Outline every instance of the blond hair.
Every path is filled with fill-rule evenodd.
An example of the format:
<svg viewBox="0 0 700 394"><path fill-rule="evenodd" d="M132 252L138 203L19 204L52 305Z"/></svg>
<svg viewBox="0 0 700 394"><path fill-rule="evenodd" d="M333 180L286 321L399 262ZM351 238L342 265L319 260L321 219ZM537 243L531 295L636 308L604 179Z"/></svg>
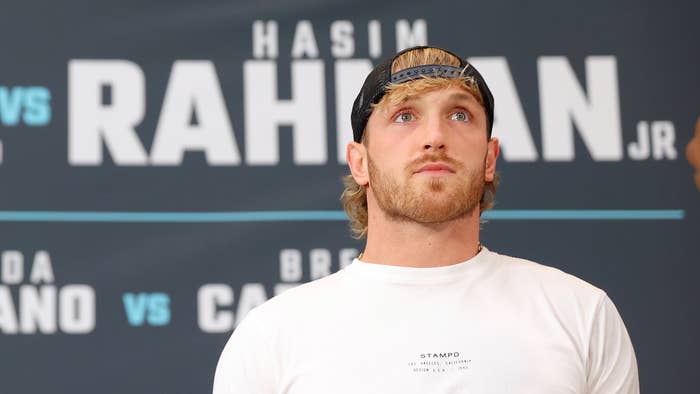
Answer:
<svg viewBox="0 0 700 394"><path fill-rule="evenodd" d="M483 98L473 77L462 76L454 79L427 77L404 83L387 85L385 94L379 102L372 106L394 105L404 101L410 97L430 91L454 87L460 87L465 89L473 95L483 107ZM340 197L346 214L349 218L349 225L353 238L360 239L366 237L368 229L368 220L366 186L357 184L351 174L342 178L344 190ZM444 51L434 48L423 48L405 52L393 62L391 72L395 73L411 67L434 64L447 65L458 67L461 63L460 59ZM480 214L494 206L495 202L496 187L499 181L499 177L497 173L492 182L486 182L484 186L484 193L480 201ZM369 145L369 136L365 129L361 141L364 145Z"/></svg>

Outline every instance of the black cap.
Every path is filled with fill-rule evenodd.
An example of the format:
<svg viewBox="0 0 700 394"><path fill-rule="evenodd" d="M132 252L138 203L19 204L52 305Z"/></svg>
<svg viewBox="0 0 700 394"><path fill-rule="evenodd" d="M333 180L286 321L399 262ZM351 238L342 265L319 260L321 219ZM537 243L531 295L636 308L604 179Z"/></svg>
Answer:
<svg viewBox="0 0 700 394"><path fill-rule="evenodd" d="M351 115L354 142L360 142L369 117L372 111L372 105L378 103L385 94L387 85L408 82L423 77L457 78L464 77L473 77L482 96L487 119L487 131L490 139L493 123L493 114L494 102L493 97L485 81L481 75L470 63L451 52L441 48L424 46L419 46L406 49L400 52L393 57L384 61L375 67L367 77L359 93L354 102ZM437 64L431 64L408 68L393 74L391 72L392 64L398 57L407 52L427 48L434 48L445 52L460 60L460 67Z"/></svg>

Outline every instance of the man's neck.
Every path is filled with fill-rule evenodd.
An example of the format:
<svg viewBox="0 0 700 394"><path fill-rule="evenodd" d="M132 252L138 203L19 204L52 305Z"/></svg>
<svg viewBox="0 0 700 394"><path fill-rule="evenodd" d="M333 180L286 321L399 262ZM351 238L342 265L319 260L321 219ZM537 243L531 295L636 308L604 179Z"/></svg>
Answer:
<svg viewBox="0 0 700 394"><path fill-rule="evenodd" d="M375 215L370 214L366 247L362 255L361 261L389 265L412 267L434 267L452 265L469 259L477 254L479 242L479 208L464 217L448 222L437 224L424 224L408 221L399 221L389 218L382 212Z"/></svg>

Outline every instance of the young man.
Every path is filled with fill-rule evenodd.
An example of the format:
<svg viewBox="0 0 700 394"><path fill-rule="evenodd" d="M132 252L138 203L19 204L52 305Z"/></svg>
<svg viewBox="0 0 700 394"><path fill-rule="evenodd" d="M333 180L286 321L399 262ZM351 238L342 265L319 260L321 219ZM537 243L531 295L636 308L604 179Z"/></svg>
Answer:
<svg viewBox="0 0 700 394"><path fill-rule="evenodd" d="M636 359L630 339L617 310L604 291L553 268L491 252L479 243L480 213L492 205L499 142L490 136L493 122L493 98L482 76L467 62L442 49L421 47L408 49L376 67L367 78L351 112L354 138L346 150L350 172L342 198L355 236L367 238L365 251L349 267L325 278L294 288L251 311L229 340L218 362L213 394L470 393L639 393Z"/></svg>

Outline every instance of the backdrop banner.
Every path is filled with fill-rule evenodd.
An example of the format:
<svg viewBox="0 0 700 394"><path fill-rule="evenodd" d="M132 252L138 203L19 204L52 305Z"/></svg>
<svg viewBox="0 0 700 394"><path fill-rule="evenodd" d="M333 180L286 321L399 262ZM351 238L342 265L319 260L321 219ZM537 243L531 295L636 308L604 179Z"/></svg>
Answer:
<svg viewBox="0 0 700 394"><path fill-rule="evenodd" d="M352 138L349 110L365 76L380 60L410 46L428 44L445 47L469 59L487 80L495 97L494 133L502 147L498 167L502 180L495 209L485 214L481 241L492 251L530 259L571 273L605 290L619 309L635 347L643 393L686 393L696 386L700 295L700 197L685 152L700 112L698 3L565 1L542 4L505 0L439 5L410 0L392 2L299 0L290 2L254 1L11 1L1 7L0 29L3 39L0 78L0 393L209 393L218 357L233 329L251 309L286 289L340 270L362 251L363 242L352 239L339 198L346 169L345 147Z"/></svg>

